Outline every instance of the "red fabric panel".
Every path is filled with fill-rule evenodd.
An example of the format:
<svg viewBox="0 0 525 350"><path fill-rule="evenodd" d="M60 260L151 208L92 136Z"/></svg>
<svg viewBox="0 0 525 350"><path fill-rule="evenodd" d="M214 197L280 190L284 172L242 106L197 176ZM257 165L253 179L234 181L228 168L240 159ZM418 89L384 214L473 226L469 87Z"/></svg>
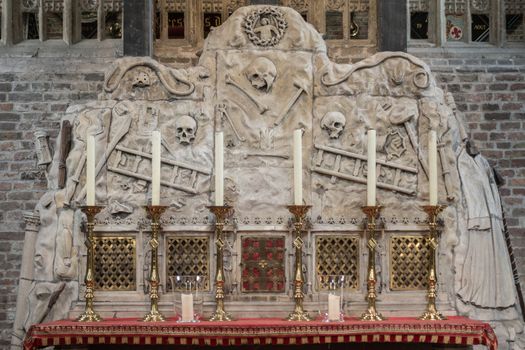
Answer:
<svg viewBox="0 0 525 350"><path fill-rule="evenodd" d="M269 344L273 345L378 342L452 344L459 344L463 345L480 344L486 345L490 350L497 350L497 339L489 324L462 317L450 317L446 321L424 321L412 318L393 318L378 322L361 321L354 318L347 318L344 322L328 323L319 321L303 322L292 322L276 318L256 319L242 319L229 322L214 322L204 321L197 323L177 323L173 318L165 322L145 323L138 319L124 319L114 318L92 323L81 323L70 320L64 320L35 325L29 331L24 342L24 348L28 350L51 345L88 345L92 344L167 345L191 344L216 346L235 345Z"/></svg>

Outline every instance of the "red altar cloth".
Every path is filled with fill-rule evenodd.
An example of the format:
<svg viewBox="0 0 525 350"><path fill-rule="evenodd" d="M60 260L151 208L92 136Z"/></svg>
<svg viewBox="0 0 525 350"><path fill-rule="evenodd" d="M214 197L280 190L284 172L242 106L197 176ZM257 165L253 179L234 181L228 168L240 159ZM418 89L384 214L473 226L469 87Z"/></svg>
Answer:
<svg viewBox="0 0 525 350"><path fill-rule="evenodd" d="M145 323L135 319L125 319L113 318L98 322L81 323L69 320L64 320L34 325L30 329L24 342L24 349L29 350L41 347L56 345L96 345L100 344L111 345L196 345L227 346L260 344L265 345L291 345L337 343L364 343L368 342L381 343L422 343L468 345L484 344L491 350L497 350L497 339L489 324L462 317L450 317L446 321L423 321L412 318L391 318L385 321L373 322L361 321L354 318L348 318L343 322L326 323L321 321L301 322L292 322L280 319L269 318L265 319L242 319L229 322L214 322L204 321L197 323L177 323L173 318L165 322Z"/></svg>

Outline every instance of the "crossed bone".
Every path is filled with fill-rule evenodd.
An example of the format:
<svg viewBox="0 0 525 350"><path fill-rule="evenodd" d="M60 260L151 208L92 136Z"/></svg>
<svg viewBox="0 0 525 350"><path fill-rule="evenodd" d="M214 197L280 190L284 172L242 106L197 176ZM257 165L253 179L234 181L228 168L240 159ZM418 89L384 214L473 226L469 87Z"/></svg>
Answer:
<svg viewBox="0 0 525 350"><path fill-rule="evenodd" d="M244 88L231 77L230 74L226 74L225 77L225 83L231 85L235 86L238 89L245 95L254 103L261 114L263 114L270 109L269 107L265 105L260 103L251 93Z"/></svg>
<svg viewBox="0 0 525 350"><path fill-rule="evenodd" d="M308 92L301 86L296 82L292 83L297 89L295 93L289 100L287 104L278 118L274 123L275 127L282 123L288 114L288 113L292 107L297 101L299 99L303 92L306 93Z"/></svg>
<svg viewBox="0 0 525 350"><path fill-rule="evenodd" d="M226 118L230 125L234 133L238 139L239 141L243 142L246 140L245 137L241 136L238 131L234 123L232 118L230 117L226 104L218 104L217 107L217 112L222 114L222 116Z"/></svg>

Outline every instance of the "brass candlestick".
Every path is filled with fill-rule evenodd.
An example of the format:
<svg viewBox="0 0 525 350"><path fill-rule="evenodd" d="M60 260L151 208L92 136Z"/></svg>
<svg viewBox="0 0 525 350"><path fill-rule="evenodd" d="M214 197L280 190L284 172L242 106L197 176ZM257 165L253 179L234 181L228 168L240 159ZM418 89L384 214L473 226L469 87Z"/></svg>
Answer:
<svg viewBox="0 0 525 350"><path fill-rule="evenodd" d="M94 288L94 240L93 236L95 223L94 222L95 216L104 208L101 206L84 206L80 208L87 215L87 235L85 243L87 250L87 260L86 273L84 281L86 286L85 295L85 310L76 321L83 322L101 321L103 319L93 310Z"/></svg>
<svg viewBox="0 0 525 350"><path fill-rule="evenodd" d="M156 322L165 321L165 317L159 312L158 307L159 294L158 289L160 282L158 262L158 250L159 242L158 237L161 231L160 218L168 206L152 205L147 205L145 209L151 221L151 237L149 244L151 247L151 256L150 277L149 281L150 285L150 312L144 316L143 321L146 322Z"/></svg>
<svg viewBox="0 0 525 350"><path fill-rule="evenodd" d="M222 206L209 206L208 208L215 216L215 232L216 238L215 242L217 249L216 271L215 282L216 291L215 295L216 303L216 309L209 320L212 321L231 321L232 319L231 315L224 310L224 285L225 281L224 276L224 271L223 256L224 244L223 236L224 222L225 218L233 214L233 207L226 205Z"/></svg>
<svg viewBox="0 0 525 350"><path fill-rule="evenodd" d="M428 275L427 306L426 310L419 319L424 320L444 320L447 318L437 311L436 304L437 276L436 278L436 249L438 245L437 217L446 207L442 205L429 205L427 206L423 206L424 211L427 213L429 225L429 233L427 237L427 241L429 245L429 258L430 258Z"/></svg>
<svg viewBox="0 0 525 350"><path fill-rule="evenodd" d="M302 289L304 282L302 267L302 251L303 241L301 237L303 225L306 214L311 207L308 205L291 205L286 208L294 215L294 226L295 238L293 242L295 249L295 268L294 291L295 308L293 312L288 315L287 320L292 321L310 321L311 317L304 311L303 306L304 295Z"/></svg>
<svg viewBox="0 0 525 350"><path fill-rule="evenodd" d="M361 315L361 320L370 321L379 321L387 319L377 312L376 307L376 272L375 259L377 242L376 239L376 219L379 215L382 206L378 205L376 206L366 206L362 208L367 217L367 223L365 231L367 233L368 239L367 245L368 247L368 252L367 285L367 294L366 299L368 303L367 311Z"/></svg>

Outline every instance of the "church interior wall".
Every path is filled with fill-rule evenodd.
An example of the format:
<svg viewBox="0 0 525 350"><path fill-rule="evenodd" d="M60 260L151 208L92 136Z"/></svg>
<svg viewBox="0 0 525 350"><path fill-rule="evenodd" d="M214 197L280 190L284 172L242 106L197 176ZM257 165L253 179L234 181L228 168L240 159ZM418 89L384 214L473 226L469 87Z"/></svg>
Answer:
<svg viewBox="0 0 525 350"><path fill-rule="evenodd" d="M24 215L31 212L46 189L45 165L39 165L35 150L36 130L47 132L49 146L54 147L59 128L59 123L68 106L96 99L102 85L107 67L115 60L114 56L93 58L85 57L67 58L65 54L59 57L0 57L0 339L0 347L7 347L10 342L15 312L17 289L21 266L24 232L27 220L32 220ZM463 113L470 137L481 152L504 178L505 183L500 189L517 264L521 287L525 290L525 70L525 53L499 51L486 54L482 51L437 53L423 50L408 51L429 64L440 87L452 93L458 108ZM158 47L157 52L159 60L175 67L189 67L199 60L193 47L169 48L172 57L168 57L166 48ZM351 63L350 57L366 56L372 49L347 48L329 45L328 53L332 60L339 63Z"/></svg>

